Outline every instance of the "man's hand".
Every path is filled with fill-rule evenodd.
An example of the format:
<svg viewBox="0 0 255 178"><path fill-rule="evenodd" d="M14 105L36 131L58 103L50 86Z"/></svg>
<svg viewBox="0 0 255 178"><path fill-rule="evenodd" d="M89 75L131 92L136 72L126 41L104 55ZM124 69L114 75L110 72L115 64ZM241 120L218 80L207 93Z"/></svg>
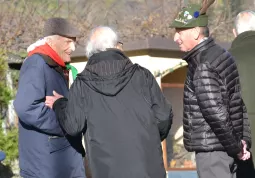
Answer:
<svg viewBox="0 0 255 178"><path fill-rule="evenodd" d="M45 105L51 108L52 110L54 102L58 99L63 97L63 96L59 94L55 91L53 91L53 96L46 96L46 98Z"/></svg>
<svg viewBox="0 0 255 178"><path fill-rule="evenodd" d="M238 157L239 159L244 161L249 159L250 157L250 153L251 152L247 151L247 145L245 141L243 140L242 139L243 149L238 155Z"/></svg>

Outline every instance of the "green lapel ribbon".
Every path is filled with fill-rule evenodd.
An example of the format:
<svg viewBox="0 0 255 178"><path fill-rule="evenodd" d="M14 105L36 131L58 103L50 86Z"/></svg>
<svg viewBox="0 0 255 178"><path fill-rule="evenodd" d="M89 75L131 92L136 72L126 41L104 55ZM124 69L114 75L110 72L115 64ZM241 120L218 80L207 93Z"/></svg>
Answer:
<svg viewBox="0 0 255 178"><path fill-rule="evenodd" d="M73 79L74 81L76 79L78 72L78 70L73 66L68 63L66 65L66 69L69 70L71 70Z"/></svg>

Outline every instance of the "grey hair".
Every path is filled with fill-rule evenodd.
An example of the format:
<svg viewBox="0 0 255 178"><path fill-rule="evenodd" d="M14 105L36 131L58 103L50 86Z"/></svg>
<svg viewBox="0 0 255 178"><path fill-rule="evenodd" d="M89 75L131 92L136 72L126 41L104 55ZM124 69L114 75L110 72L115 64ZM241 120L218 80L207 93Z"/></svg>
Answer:
<svg viewBox="0 0 255 178"><path fill-rule="evenodd" d="M117 34L114 30L109 27L105 26L101 26L94 28L91 32L90 36L89 36L86 48L86 56L89 58L94 54L98 53L102 51L106 51L108 47L109 48L116 48L117 42L118 42L118 38Z"/></svg>
<svg viewBox="0 0 255 178"><path fill-rule="evenodd" d="M245 10L247 11L243 11L238 14L235 20L235 29L237 33L237 35L238 35L244 32L249 31L255 31L255 12L250 10ZM246 15L246 19L245 17Z"/></svg>

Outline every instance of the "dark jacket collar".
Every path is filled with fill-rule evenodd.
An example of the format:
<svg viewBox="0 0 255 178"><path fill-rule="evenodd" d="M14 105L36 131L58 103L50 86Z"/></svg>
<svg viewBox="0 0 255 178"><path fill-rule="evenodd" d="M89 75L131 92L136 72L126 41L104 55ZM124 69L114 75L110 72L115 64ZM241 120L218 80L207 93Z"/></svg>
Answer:
<svg viewBox="0 0 255 178"><path fill-rule="evenodd" d="M236 37L232 43L231 48L235 48L239 46L241 46L248 43L255 43L255 31L248 31L244 32L240 34Z"/></svg>
<svg viewBox="0 0 255 178"><path fill-rule="evenodd" d="M129 58L121 51L117 49L113 49L111 48L104 51L100 52L93 55L89 58L87 65L92 65L97 63L100 62L107 60L129 60Z"/></svg>
<svg viewBox="0 0 255 178"><path fill-rule="evenodd" d="M37 54L39 55L43 58L46 63L51 67L58 67L59 65L50 57L46 55L42 54Z"/></svg>
<svg viewBox="0 0 255 178"><path fill-rule="evenodd" d="M135 64L133 65L130 59L124 55L121 51L114 49L109 49L106 51L100 52L90 57L88 62L83 72L77 75L77 80L81 80L86 83L87 86L98 93L108 96L114 96L122 90L129 82L135 72L139 66Z"/></svg>
<svg viewBox="0 0 255 178"><path fill-rule="evenodd" d="M43 58L46 64L50 67L55 69L65 80L67 87L68 87L69 76L69 72L66 68L62 67L58 64L50 57L46 55L42 54L37 54L39 55Z"/></svg>
<svg viewBox="0 0 255 178"><path fill-rule="evenodd" d="M214 38L208 38L208 39L202 42L196 46L184 56L183 60L185 60L188 64L192 58L193 58L198 54L214 45L215 45L215 43L213 39Z"/></svg>

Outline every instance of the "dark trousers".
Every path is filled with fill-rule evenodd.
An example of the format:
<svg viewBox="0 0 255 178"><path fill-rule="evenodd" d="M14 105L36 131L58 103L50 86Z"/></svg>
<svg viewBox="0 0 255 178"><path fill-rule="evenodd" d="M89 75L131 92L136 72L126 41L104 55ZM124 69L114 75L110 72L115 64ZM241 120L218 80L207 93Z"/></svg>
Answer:
<svg viewBox="0 0 255 178"><path fill-rule="evenodd" d="M237 176L235 177L240 178L255 178L255 172L253 160L251 155L251 158L249 160L245 161L238 160L236 161L237 163Z"/></svg>
<svg viewBox="0 0 255 178"><path fill-rule="evenodd" d="M212 152L204 152L196 153L196 162L197 170L199 178L236 178L236 172L237 166L235 161L234 158L230 157L226 152L219 151L216 151Z"/></svg>

